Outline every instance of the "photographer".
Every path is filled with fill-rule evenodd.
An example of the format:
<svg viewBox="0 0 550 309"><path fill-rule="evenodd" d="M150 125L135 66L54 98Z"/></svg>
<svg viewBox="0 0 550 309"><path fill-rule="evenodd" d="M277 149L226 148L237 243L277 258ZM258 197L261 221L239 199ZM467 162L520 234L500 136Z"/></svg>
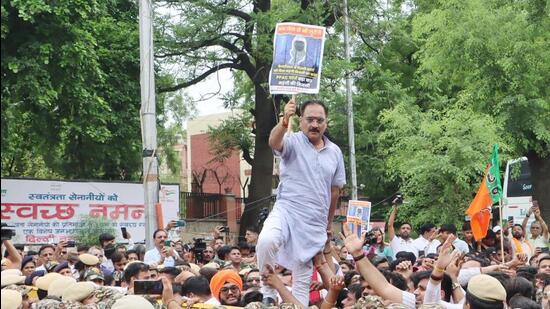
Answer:
<svg viewBox="0 0 550 309"><path fill-rule="evenodd" d="M369 232L369 234L372 237L370 243L367 243L364 249L368 257L375 256L386 258L390 263L393 259L393 253L392 249L388 244L384 242L384 235L381 229L376 228Z"/></svg>
<svg viewBox="0 0 550 309"><path fill-rule="evenodd" d="M418 256L418 251L415 247L413 243L413 239L411 237L412 229L412 225L406 222L400 225L399 231L399 235L396 235L395 231L394 224L397 214L398 209L398 205L402 205L403 201L401 194L397 194L395 199L392 202L392 210L388 220L388 229L390 244L394 254L403 251L411 252Z"/></svg>
<svg viewBox="0 0 550 309"><path fill-rule="evenodd" d="M2 239L2 247L6 247L5 248L7 254L5 258L9 261L8 262L5 268L8 269L20 269L21 267L22 257L11 241L11 240L6 239ZM2 270L4 270L4 266L3 265ZM2 248L3 252L4 248Z"/></svg>
<svg viewBox="0 0 550 309"><path fill-rule="evenodd" d="M176 265L176 261L180 260L183 261L181 257L177 253L171 246L167 245L167 232L162 229L154 231L153 235L154 243L155 247L149 250L145 253L144 260L145 263L150 265L151 264L161 265L174 267Z"/></svg>
<svg viewBox="0 0 550 309"><path fill-rule="evenodd" d="M527 241L531 244L534 249L536 256L544 251L548 252L549 236L549 231L547 226L544 220L541 215L539 206L537 201L533 199L533 206L529 210L524 219L522 223L522 227L524 231L527 231L527 224L530 217L534 214L536 221L532 222L529 230L527 233Z"/></svg>

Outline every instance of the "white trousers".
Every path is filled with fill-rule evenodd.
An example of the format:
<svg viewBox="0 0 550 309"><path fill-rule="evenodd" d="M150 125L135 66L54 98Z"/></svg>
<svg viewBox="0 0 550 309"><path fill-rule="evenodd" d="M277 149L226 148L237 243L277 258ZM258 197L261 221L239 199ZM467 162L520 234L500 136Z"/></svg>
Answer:
<svg viewBox="0 0 550 309"><path fill-rule="evenodd" d="M276 211L272 211L266 220L259 236L256 248L256 253L259 270L263 273L266 269L266 265L270 265L273 267L277 263L278 251L286 242L282 231L280 214ZM291 269L292 273L292 293L296 299L306 307L309 305L309 291L313 270L313 265L311 259L310 261L296 265ZM271 297L275 300L277 294L275 289L262 284L261 291L265 297Z"/></svg>

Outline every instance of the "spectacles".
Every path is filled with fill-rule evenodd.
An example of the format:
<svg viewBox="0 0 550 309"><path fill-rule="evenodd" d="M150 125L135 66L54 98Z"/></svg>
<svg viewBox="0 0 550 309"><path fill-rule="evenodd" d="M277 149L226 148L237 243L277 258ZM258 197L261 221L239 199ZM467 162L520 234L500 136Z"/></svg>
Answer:
<svg viewBox="0 0 550 309"><path fill-rule="evenodd" d="M305 117L306 122L311 124L312 123L315 121L320 125L324 123L326 119L325 118L309 117Z"/></svg>
<svg viewBox="0 0 550 309"><path fill-rule="evenodd" d="M230 293L237 293L239 290L238 286L234 285L233 286L227 287L222 287L220 290L221 293L226 293L230 291L232 292Z"/></svg>

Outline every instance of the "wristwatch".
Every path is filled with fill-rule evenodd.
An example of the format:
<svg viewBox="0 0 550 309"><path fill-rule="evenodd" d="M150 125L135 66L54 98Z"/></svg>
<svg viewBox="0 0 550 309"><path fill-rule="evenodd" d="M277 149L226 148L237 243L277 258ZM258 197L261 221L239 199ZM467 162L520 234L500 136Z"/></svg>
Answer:
<svg viewBox="0 0 550 309"><path fill-rule="evenodd" d="M458 288L462 286L457 282L452 282L452 290L456 290L454 289Z"/></svg>

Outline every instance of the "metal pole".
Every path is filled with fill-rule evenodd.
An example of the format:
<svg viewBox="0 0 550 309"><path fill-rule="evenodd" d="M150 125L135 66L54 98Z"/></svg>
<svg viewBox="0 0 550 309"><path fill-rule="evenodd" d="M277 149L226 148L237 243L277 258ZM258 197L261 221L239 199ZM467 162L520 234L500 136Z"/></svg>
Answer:
<svg viewBox="0 0 550 309"><path fill-rule="evenodd" d="M357 182L355 152L354 132L354 128L352 92L352 83L351 72L346 72L346 88L347 110L348 128L349 150L350 167L351 175L351 179L352 199L355 200L357 199ZM348 63L350 62L349 29L349 24L348 7L347 0L343 0L344 20L344 31L345 53L345 58Z"/></svg>
<svg viewBox="0 0 550 309"><path fill-rule="evenodd" d="M155 92L153 48L152 7L150 0L139 0L139 27L140 49L140 74L141 96L141 110L143 145L143 173L145 216L145 239L147 248L153 247L152 235L157 226L155 206L159 199L158 161L156 156L157 140L155 105Z"/></svg>
<svg viewBox="0 0 550 309"><path fill-rule="evenodd" d="M500 231L500 236L501 256L501 260L503 265L505 263L504 246L504 235L503 231L505 227L503 225L503 220L502 215L503 217L502 204L502 198L500 198L499 201L499 223L501 228Z"/></svg>

